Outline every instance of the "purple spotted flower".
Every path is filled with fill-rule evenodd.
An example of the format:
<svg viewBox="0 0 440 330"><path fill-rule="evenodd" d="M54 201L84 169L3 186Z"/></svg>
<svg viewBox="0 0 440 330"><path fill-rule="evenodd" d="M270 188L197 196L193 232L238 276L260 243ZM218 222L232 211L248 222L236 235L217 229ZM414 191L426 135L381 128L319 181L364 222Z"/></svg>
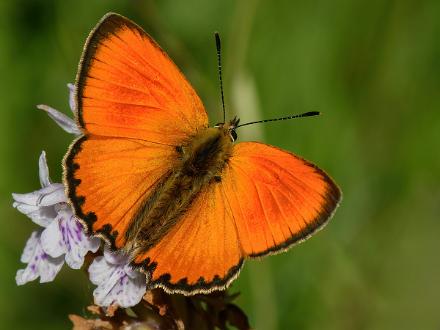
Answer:
<svg viewBox="0 0 440 330"><path fill-rule="evenodd" d="M66 208L60 209L56 218L52 222L43 232L41 236L41 244L44 251L52 257L58 257L64 255L66 263L73 269L78 269L82 267L85 255L90 251L95 252L99 249L100 241L97 237L88 238L85 234L82 226L73 214L71 208L66 206Z"/></svg>
<svg viewBox="0 0 440 330"><path fill-rule="evenodd" d="M80 222L74 215L66 197L64 186L60 183L51 183L47 166L45 152L41 153L39 164L40 181L42 189L26 194L13 194L14 201L13 206L43 228L33 232L27 243L20 260L27 264L26 268L18 271L16 277L17 284L21 285L40 277L40 282L48 282L53 280L65 262L73 269L78 269L82 267L85 255L90 251L95 252L99 249L100 241L97 237L87 237ZM127 257L120 253L114 254L104 249L104 255L96 258L89 268L90 279L97 287L93 294L97 305L104 306L116 304L122 307L129 307L137 305L146 291L146 276L138 271L131 268ZM38 105L37 108L45 111L62 129L71 134L81 136L81 130L73 119L47 105ZM70 91L69 104L74 116L76 113L76 107L74 99L74 87L71 83L67 85Z"/></svg>
<svg viewBox="0 0 440 330"><path fill-rule="evenodd" d="M90 238L86 236L80 223L74 215L65 195L63 185L58 183L51 183L47 166L45 152L42 152L39 162L39 172L42 189L26 194L13 194L14 201L13 206L26 215L34 222L44 228L34 232L28 241L22 256L21 261L28 264L25 270L18 270L16 280L19 285L34 280L39 276L41 282L52 281L65 261L69 267L76 269L81 268L86 254L90 251L97 252L100 242L98 238Z"/></svg>
<svg viewBox="0 0 440 330"><path fill-rule="evenodd" d="M53 258L44 252L41 245L41 236L42 230L33 232L27 242L21 257L21 262L28 264L26 268L18 270L16 276L16 282L18 286L34 280L40 277L40 283L49 282L53 280L61 268L64 262L64 258L62 257Z"/></svg>
<svg viewBox="0 0 440 330"><path fill-rule="evenodd" d="M91 282L97 286L93 293L96 304L102 306L108 306L116 304L122 307L128 307L133 306L140 302L146 291L146 276L138 271L131 268L128 264L129 260L127 256L121 253L113 253L106 248L103 256L95 258L89 269L89 274Z"/></svg>

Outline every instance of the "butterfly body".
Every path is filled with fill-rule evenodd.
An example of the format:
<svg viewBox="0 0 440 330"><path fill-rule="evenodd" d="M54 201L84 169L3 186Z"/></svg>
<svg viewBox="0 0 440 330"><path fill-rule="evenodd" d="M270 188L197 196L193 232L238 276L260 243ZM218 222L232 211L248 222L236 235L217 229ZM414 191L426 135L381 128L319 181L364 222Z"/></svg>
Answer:
<svg viewBox="0 0 440 330"><path fill-rule="evenodd" d="M127 243L124 248L128 253L134 255L147 251L159 241L176 223L187 210L200 191L209 184L220 182L223 169L228 160L231 156L233 143L230 132L235 126L230 123L226 125L221 124L216 127L210 127L202 129L195 136L191 137L180 146L176 146L176 153L172 168L169 173L165 174L163 180L155 185L151 193L145 197L125 235Z"/></svg>
<svg viewBox="0 0 440 330"><path fill-rule="evenodd" d="M169 57L145 31L127 18L113 13L105 15L88 37L80 62L75 87L75 99L77 107L77 122L83 133L70 147L64 159L64 180L67 195L77 216L89 234L103 238L112 248L129 253L133 265L148 274L150 288L160 287L169 292L190 295L224 289L237 277L245 259L281 252L311 236L328 222L340 201L341 193L337 185L322 169L290 152L258 142L233 143L236 139L237 119L208 128L208 117L202 102L190 84Z"/></svg>

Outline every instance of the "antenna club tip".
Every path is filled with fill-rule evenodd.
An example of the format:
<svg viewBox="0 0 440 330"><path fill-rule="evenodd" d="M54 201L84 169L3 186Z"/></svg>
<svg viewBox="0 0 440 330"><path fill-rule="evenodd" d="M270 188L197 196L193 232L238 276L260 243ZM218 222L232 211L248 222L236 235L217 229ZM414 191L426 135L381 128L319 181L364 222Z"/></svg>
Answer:
<svg viewBox="0 0 440 330"><path fill-rule="evenodd" d="M219 32L215 31L214 34L216 43L217 49L220 49L220 37Z"/></svg>
<svg viewBox="0 0 440 330"><path fill-rule="evenodd" d="M322 114L321 112L317 111L309 111L311 112L307 112L300 115L298 116L303 117L318 116Z"/></svg>

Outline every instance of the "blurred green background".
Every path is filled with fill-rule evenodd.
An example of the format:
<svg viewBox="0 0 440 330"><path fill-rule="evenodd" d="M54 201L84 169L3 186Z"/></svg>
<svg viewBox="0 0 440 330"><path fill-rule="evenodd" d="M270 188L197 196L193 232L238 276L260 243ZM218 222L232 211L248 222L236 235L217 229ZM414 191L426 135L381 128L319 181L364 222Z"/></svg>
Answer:
<svg viewBox="0 0 440 330"><path fill-rule="evenodd" d="M0 155L0 222L0 323L2 329L68 329L71 325L67 317L69 313L82 314L92 298L92 286L83 272L64 268L54 282L42 285L34 282L18 288L15 283L15 272L24 266L19 259L26 240L36 225L12 208L11 192L29 192L39 188L37 160L42 149L46 150L52 177L57 182L61 177L60 162L72 137L62 131L42 112L35 108L35 104L46 103L69 114L66 83L73 81L84 41L89 31L107 11L116 11L136 21L155 38L183 70L204 100L213 124L221 120L216 60L213 32L218 30L222 35L226 100L229 117L237 113L243 122L312 110L322 111L324 116L243 128L239 132L239 139L259 139L292 151L314 162L331 174L343 190L344 199L329 226L308 241L283 254L247 263L231 290L241 292L238 303L248 314L255 329L440 329L440 243L440 1L334 0L297 1L217 0L206 1L36 0L1 0L0 5Z"/></svg>

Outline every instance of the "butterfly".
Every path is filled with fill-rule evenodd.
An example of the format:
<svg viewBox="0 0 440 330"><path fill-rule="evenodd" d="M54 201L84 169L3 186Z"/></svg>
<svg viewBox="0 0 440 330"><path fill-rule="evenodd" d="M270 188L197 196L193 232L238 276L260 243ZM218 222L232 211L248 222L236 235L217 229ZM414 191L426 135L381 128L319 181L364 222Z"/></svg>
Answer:
<svg viewBox="0 0 440 330"><path fill-rule="evenodd" d="M234 143L237 137L238 118L209 127L207 114L200 98L178 68L154 40L140 27L125 17L112 13L107 13L88 36L80 62L75 84L76 120L83 133L71 145L64 159L64 181L70 202L88 234L103 238L114 249L130 255L131 265L148 274L148 288L162 288L168 292L189 295L225 289L237 277L245 259L259 257L283 251L307 238L325 225L337 206L341 196L339 188L329 176L315 165L287 151L258 142Z"/></svg>

